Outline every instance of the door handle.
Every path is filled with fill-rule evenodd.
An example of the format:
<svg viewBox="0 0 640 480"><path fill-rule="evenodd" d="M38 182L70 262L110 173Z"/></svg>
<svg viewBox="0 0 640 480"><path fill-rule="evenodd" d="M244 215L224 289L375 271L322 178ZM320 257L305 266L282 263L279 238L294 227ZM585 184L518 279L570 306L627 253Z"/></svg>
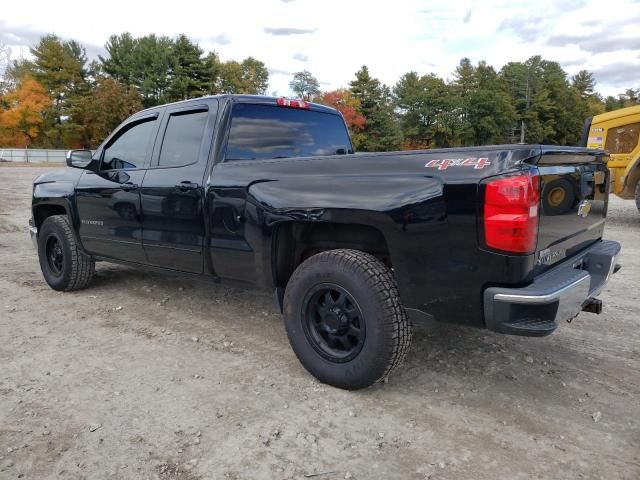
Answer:
<svg viewBox="0 0 640 480"><path fill-rule="evenodd" d="M183 181L174 185L182 191L193 190L198 188L199 186L198 184L193 182L187 181Z"/></svg>
<svg viewBox="0 0 640 480"><path fill-rule="evenodd" d="M131 190L139 188L138 187L138 185L131 182L127 182L120 185L120 189L127 191Z"/></svg>

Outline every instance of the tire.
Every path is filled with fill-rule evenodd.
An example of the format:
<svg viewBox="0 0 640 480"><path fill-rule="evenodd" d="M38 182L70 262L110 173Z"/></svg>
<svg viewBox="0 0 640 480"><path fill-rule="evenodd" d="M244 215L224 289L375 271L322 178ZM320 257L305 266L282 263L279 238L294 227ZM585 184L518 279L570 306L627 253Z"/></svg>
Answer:
<svg viewBox="0 0 640 480"><path fill-rule="evenodd" d="M545 187L542 193L542 199L543 209L546 215L562 215L572 208L576 202L576 198L573 185L567 180L563 178L559 178L548 183Z"/></svg>
<svg viewBox="0 0 640 480"><path fill-rule="evenodd" d="M69 291L82 289L88 286L93 276L95 269L95 263L93 259L81 253L68 218L64 215L54 215L45 219L38 233L38 253L40 266L44 277L49 286L55 290L62 291Z"/></svg>
<svg viewBox="0 0 640 480"><path fill-rule="evenodd" d="M638 210L640 213L640 181L636 184L635 191L635 203Z"/></svg>
<svg viewBox="0 0 640 480"><path fill-rule="evenodd" d="M369 254L354 250L341 250L328 251L317 254L304 261L293 273L286 288L284 300L284 312L285 324L290 344L301 363L310 373L322 382L347 390L361 389L383 380L402 363L409 349L412 333L411 325L401 304L396 285L391 272L380 260Z"/></svg>

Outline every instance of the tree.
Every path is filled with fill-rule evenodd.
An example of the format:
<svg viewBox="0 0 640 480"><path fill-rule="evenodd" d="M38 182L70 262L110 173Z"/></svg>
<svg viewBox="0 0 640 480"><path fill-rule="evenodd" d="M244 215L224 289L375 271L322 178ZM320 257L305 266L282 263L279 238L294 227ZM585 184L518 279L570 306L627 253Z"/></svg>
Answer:
<svg viewBox="0 0 640 480"><path fill-rule="evenodd" d="M4 93L9 86L6 81L5 74L11 63L11 52L10 48L6 45L0 42L0 94Z"/></svg>
<svg viewBox="0 0 640 480"><path fill-rule="evenodd" d="M41 135L44 122L43 113L52 105L52 101L43 86L31 77L24 77L16 88L4 94L0 99L0 105L4 106L0 112L0 146L25 148L30 146L37 137Z"/></svg>
<svg viewBox="0 0 640 480"><path fill-rule="evenodd" d="M293 79L289 84L289 86L294 93L300 98L309 101L320 94L319 82L309 71L305 70L303 71L294 73Z"/></svg>
<svg viewBox="0 0 640 480"><path fill-rule="evenodd" d="M481 145L503 143L508 140L517 118L516 111L506 81L497 74L493 68L482 61L474 68L467 59L462 59L454 75L455 80L452 85L460 100L460 111L462 123L462 144L467 145Z"/></svg>
<svg viewBox="0 0 640 480"><path fill-rule="evenodd" d="M220 64L218 68L219 76L217 80L218 90L221 93L250 94L264 94L268 86L268 71L265 66L264 63L252 57L248 57L240 63L236 61L230 61Z"/></svg>
<svg viewBox="0 0 640 480"><path fill-rule="evenodd" d="M172 40L165 36L158 37L154 34L148 35L138 38L134 38L128 33L111 36L104 47L110 56L106 57L99 57L105 72L126 86L132 85L140 92L144 107L150 107L170 101L171 95L168 91L171 84L171 57L174 44Z"/></svg>
<svg viewBox="0 0 640 480"><path fill-rule="evenodd" d="M84 128L82 142L78 147L95 148L125 119L142 108L141 98L134 86L125 86L113 78L109 77L99 77L91 94L86 96L78 105L77 118L81 118Z"/></svg>
<svg viewBox="0 0 640 480"><path fill-rule="evenodd" d="M166 97L167 101L175 101L198 97L204 95L207 91L208 84L207 67L205 63L202 59L203 51L198 45L191 42L185 35L181 34L177 38L173 43L170 56L169 69L170 83Z"/></svg>
<svg viewBox="0 0 640 480"><path fill-rule="evenodd" d="M315 99L319 103L333 107L340 111L350 132L355 149L359 149L364 140L363 130L367 119L360 112L360 102L348 89L338 89L323 93Z"/></svg>
<svg viewBox="0 0 640 480"><path fill-rule="evenodd" d="M457 132L452 132L450 126L454 119L451 113L456 112L456 104L451 87L446 84L443 80L432 74L420 76L415 72L410 72L402 76L394 88L395 101L400 113L400 123L404 140L403 149L429 148L433 146L449 146L460 143L452 137L458 137L461 130L461 123L457 122Z"/></svg>
<svg viewBox="0 0 640 480"><path fill-rule="evenodd" d="M360 112L366 119L363 131L363 141L359 148L364 151L391 150L398 149L402 142L402 135L394 114L394 107L390 90L386 85L382 85L378 79L371 77L367 66L363 66L356 74L356 78L349 83L353 95L360 103Z"/></svg>
<svg viewBox="0 0 640 480"><path fill-rule="evenodd" d="M204 51L184 35L180 35L174 40L167 37L158 37L150 35L134 39L128 32L120 35L110 37L105 47L109 55L100 59L104 72L127 86L134 86L142 96L143 104L148 107L168 102L192 98L206 94L230 93L263 94L268 87L268 71L263 62L249 56L241 62L234 61L222 62L214 51L203 57Z"/></svg>
<svg viewBox="0 0 640 480"><path fill-rule="evenodd" d="M34 59L29 67L35 79L42 84L53 101L52 105L44 112L44 121L42 145L57 148L63 148L70 142L74 141L81 133L82 128L73 117L74 104L81 98L88 93L89 87L86 81L86 56L84 48L75 40L65 41L54 35L46 35L40 39L37 45L30 49Z"/></svg>
<svg viewBox="0 0 640 480"><path fill-rule="evenodd" d="M594 91L596 82L592 73L585 70L580 70L577 74L573 76L571 82L573 87L577 92L581 98L585 99L590 97L594 95Z"/></svg>
<svg viewBox="0 0 640 480"><path fill-rule="evenodd" d="M640 102L640 89L636 90L629 88L624 93L619 96L622 103L624 107L635 106Z"/></svg>

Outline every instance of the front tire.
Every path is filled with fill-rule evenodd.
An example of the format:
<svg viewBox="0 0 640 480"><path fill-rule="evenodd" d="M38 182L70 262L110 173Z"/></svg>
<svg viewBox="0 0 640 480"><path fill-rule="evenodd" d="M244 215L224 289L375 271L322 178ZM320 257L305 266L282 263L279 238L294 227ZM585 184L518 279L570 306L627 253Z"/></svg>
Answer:
<svg viewBox="0 0 640 480"><path fill-rule="evenodd" d="M409 349L412 334L411 325L400 302L398 291L391 272L381 261L369 254L354 250L330 250L310 257L295 270L286 288L284 300L284 318L289 341L300 362L309 372L321 381L339 388L351 390L360 389L384 380L404 359Z"/></svg>
<svg viewBox="0 0 640 480"><path fill-rule="evenodd" d="M65 215L54 215L45 219L38 233L38 252L40 265L44 278L51 288L60 291L71 291L85 288L90 282L95 272L95 263L93 259L82 254L75 238L70 222Z"/></svg>

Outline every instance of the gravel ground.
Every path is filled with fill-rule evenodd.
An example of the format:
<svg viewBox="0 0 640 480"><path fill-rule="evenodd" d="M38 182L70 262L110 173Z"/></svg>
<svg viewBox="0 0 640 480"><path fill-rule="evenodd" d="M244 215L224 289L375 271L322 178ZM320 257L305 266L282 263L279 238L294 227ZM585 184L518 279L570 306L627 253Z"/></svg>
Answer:
<svg viewBox="0 0 640 480"><path fill-rule="evenodd" d="M536 339L502 336L485 331L438 324L416 326L413 345L406 365L385 384L350 394L318 383L300 366L288 344L283 324L269 293L202 280L166 276L103 263L97 265L97 276L88 290L61 294L46 287L27 230L32 179L44 168L0 168L0 336L0 478L50 479L322 479L577 479L640 479L640 349L638 294L640 217L632 201L612 200L606 237L623 242L623 268L603 293L604 313L600 316L584 313L548 338Z"/></svg>

